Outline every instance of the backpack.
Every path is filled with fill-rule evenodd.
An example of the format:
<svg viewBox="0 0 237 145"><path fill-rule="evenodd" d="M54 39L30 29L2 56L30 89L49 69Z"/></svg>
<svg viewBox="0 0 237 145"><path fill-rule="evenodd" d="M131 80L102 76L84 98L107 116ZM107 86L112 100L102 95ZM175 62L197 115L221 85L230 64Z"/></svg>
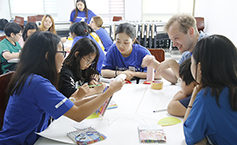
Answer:
<svg viewBox="0 0 237 145"><path fill-rule="evenodd" d="M5 26L8 22L8 20L3 18L1 19L0 20L0 30L2 30L3 31Z"/></svg>

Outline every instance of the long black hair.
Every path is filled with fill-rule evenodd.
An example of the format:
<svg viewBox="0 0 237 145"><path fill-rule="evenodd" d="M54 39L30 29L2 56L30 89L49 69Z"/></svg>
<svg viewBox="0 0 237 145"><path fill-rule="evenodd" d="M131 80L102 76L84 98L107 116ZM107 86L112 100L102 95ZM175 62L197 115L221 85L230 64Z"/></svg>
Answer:
<svg viewBox="0 0 237 145"><path fill-rule="evenodd" d="M36 29L37 32L39 30L37 24L33 22L28 22L25 26L22 36L24 41L26 41L27 37L28 39L27 32L28 30L32 29Z"/></svg>
<svg viewBox="0 0 237 145"><path fill-rule="evenodd" d="M35 74L39 75L47 79L56 87L58 86L58 73L56 67L55 61L55 57L57 50L57 46L61 40L58 36L49 32L34 32L27 40L20 54L20 60L17 66L17 68L15 74L11 80L9 84L8 91L8 96L12 95L15 93L19 95L27 79L30 75Z"/></svg>
<svg viewBox="0 0 237 145"><path fill-rule="evenodd" d="M119 33L126 33L132 40L133 42L135 38L136 39L136 31L133 25L129 23L123 23L121 24L120 24L117 28L115 32L115 36ZM135 40L134 44L138 44L140 43L136 40Z"/></svg>
<svg viewBox="0 0 237 145"><path fill-rule="evenodd" d="M77 17L79 11L80 11L77 7L77 3L80 1L84 4L84 10L82 10L86 12L86 23L88 20L88 9L86 3L86 1L85 0L77 0L75 6L76 4L75 12L77 13L75 13L73 21L75 22L75 20Z"/></svg>
<svg viewBox="0 0 237 145"><path fill-rule="evenodd" d="M231 108L236 111L237 111L237 50L235 46L229 39L224 36L218 35L211 35L211 36L203 38L197 43L194 49L193 54L193 58L196 64L197 65L200 61L201 67L201 72L200 89L207 88L207 87L211 88L211 92L212 96L215 96L218 105L219 96L224 87L228 87L229 88L229 92Z"/></svg>
<svg viewBox="0 0 237 145"><path fill-rule="evenodd" d="M92 40L88 38L82 38L74 44L73 48L72 48L70 53L65 60L64 63L72 67L74 74L75 72L76 77L80 79L81 80L90 82L95 74L98 74L97 69L96 71L97 64L99 57L99 50L95 42ZM91 65L85 70L81 70L80 62L83 57L91 54L96 54L96 56L94 60L95 63ZM75 54L76 52L80 52L79 53L76 58Z"/></svg>

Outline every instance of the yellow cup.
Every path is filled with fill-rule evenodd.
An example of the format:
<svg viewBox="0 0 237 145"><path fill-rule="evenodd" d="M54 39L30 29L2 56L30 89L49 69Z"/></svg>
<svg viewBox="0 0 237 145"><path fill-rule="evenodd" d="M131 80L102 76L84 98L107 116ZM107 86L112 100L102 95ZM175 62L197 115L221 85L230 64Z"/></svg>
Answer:
<svg viewBox="0 0 237 145"><path fill-rule="evenodd" d="M151 88L157 90L161 90L163 87L163 81L153 81L151 84Z"/></svg>

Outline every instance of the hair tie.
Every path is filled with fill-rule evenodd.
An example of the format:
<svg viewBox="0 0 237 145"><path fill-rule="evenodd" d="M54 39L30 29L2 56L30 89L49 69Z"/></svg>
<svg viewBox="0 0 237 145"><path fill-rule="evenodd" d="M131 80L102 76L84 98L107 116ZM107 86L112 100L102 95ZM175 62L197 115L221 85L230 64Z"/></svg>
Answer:
<svg viewBox="0 0 237 145"><path fill-rule="evenodd" d="M88 32L86 29L85 32Z"/></svg>

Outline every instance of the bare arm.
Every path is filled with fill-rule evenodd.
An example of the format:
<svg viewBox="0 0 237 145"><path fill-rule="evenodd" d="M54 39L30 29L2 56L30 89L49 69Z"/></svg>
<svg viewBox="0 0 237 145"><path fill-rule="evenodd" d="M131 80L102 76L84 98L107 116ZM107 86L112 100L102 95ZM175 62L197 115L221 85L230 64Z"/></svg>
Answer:
<svg viewBox="0 0 237 145"><path fill-rule="evenodd" d="M118 92L116 91L120 90L124 83L124 81L120 80L122 81L112 81L110 85L110 86L106 92L101 95L97 97L95 97L89 101L88 101L85 103L83 103L75 102L75 104L71 109L67 111L64 115L74 120L79 122L81 121L90 115L104 103L109 97L113 95L113 93ZM80 106L77 106L78 105Z"/></svg>
<svg viewBox="0 0 237 145"><path fill-rule="evenodd" d="M168 113L172 115L177 116L183 117L185 115L186 109L186 108L178 101L187 97L188 96L184 94L182 90L178 91L180 92L177 92L169 104L167 108Z"/></svg>
<svg viewBox="0 0 237 145"><path fill-rule="evenodd" d="M1 55L7 60L9 60L15 58L19 58L19 54L21 54L19 52L15 53L11 53L8 51L6 52L5 52Z"/></svg>

